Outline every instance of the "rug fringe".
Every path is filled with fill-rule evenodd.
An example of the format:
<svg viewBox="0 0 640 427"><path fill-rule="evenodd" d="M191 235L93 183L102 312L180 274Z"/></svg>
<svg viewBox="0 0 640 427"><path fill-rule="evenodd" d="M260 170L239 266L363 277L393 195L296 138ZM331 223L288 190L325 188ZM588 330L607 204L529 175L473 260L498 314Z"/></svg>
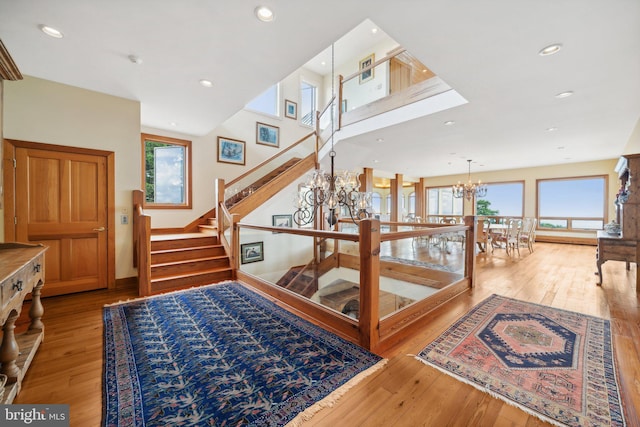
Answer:
<svg viewBox="0 0 640 427"><path fill-rule="evenodd" d="M342 386L337 389L322 399L298 414L295 418L285 425L285 427L300 427L306 422L323 409L333 407L338 400L351 389L367 377L380 370L387 364L388 359L384 359L371 367L361 372L352 378Z"/></svg>
<svg viewBox="0 0 640 427"><path fill-rule="evenodd" d="M196 289L202 289L229 283L238 283L237 281L231 280L228 280L219 282L206 285L194 286L191 287L163 293L146 296L132 298L111 303L104 304L103 307L108 307L130 303L164 296L168 296L174 294L182 293Z"/></svg>
<svg viewBox="0 0 640 427"><path fill-rule="evenodd" d="M547 417L513 401L506 399L501 395L474 382L468 380L444 369L425 360L416 355L414 358L425 365L432 367L445 374L455 379L471 386L509 405L520 409L529 414L543 421L559 427L566 427L566 425L551 418Z"/></svg>

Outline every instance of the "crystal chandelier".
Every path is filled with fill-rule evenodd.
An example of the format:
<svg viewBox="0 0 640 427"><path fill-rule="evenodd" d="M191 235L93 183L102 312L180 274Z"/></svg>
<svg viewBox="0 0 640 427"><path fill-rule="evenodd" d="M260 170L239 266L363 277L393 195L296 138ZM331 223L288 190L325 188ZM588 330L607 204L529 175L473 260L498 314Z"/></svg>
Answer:
<svg viewBox="0 0 640 427"><path fill-rule="evenodd" d="M482 184L480 180L475 184L471 182L470 173L471 164L472 160L468 160L468 181L465 185L460 182L452 187L453 196L456 198L462 198L464 197L468 200L472 200L474 196L481 197L486 196L487 190L486 184Z"/></svg>
<svg viewBox="0 0 640 427"><path fill-rule="evenodd" d="M335 151L331 150L330 154L331 160L331 173L327 174L321 169L315 170L309 177L308 181L303 184L296 197L294 204L296 210L293 215L294 222L298 225L306 225L313 221L321 207L328 209L327 221L330 226L334 225L337 221L341 208L347 213L353 222L357 224L357 220L363 219L370 216L369 211L371 207L372 192L359 192L360 184L358 172L344 171L336 175L334 171L334 165Z"/></svg>
<svg viewBox="0 0 640 427"><path fill-rule="evenodd" d="M335 80L334 73L334 45L331 50L332 70L331 80L332 84L331 121L331 130L330 173L328 174L319 168L310 174L306 182L301 185L294 202L293 221L298 225L306 225L314 221L322 207L328 209L327 221L330 226L336 225L340 211L346 212L354 223L370 216L369 211L371 207L372 192L360 192L359 173L346 171L336 174L334 170L334 162L336 154L334 147L334 123L336 98L334 84Z"/></svg>

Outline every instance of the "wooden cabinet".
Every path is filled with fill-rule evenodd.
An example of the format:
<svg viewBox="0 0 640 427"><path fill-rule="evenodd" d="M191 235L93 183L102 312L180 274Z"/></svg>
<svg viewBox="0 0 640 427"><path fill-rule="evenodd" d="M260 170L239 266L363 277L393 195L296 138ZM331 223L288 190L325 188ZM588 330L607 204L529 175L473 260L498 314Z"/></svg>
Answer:
<svg viewBox="0 0 640 427"><path fill-rule="evenodd" d="M0 248L0 325L2 325L2 342L0 346L0 373L6 382L4 388L0 388L0 403L7 404L11 403L20 390L22 380L44 336L44 326L41 320L44 311L41 302L40 295L44 280L44 254L47 248L41 245L33 245L14 243L1 243ZM31 293L31 303L29 313L30 323L25 333L15 334L15 323L21 312L24 298Z"/></svg>
<svg viewBox="0 0 640 427"><path fill-rule="evenodd" d="M599 231L597 235L597 268L599 277L598 284L602 284L603 279L601 265L608 260L625 261L628 270L631 262L637 264L640 256L640 153L621 157L615 169L618 174L620 185L616 198L616 220L620 226L620 234L617 235ZM640 292L640 278L636 272L636 290Z"/></svg>

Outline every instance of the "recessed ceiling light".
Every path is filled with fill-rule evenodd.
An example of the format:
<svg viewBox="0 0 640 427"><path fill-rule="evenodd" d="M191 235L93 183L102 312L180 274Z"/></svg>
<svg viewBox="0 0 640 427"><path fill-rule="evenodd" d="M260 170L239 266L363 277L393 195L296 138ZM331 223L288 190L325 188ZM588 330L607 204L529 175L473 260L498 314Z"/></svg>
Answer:
<svg viewBox="0 0 640 427"><path fill-rule="evenodd" d="M326 61L322 61L321 64L323 66L327 65L326 64Z"/></svg>
<svg viewBox="0 0 640 427"><path fill-rule="evenodd" d="M376 141L378 142L382 142L385 140L382 138L377 138Z"/></svg>
<svg viewBox="0 0 640 427"><path fill-rule="evenodd" d="M176 122L172 122L169 124L173 127L177 126L177 123Z"/></svg>
<svg viewBox="0 0 640 427"><path fill-rule="evenodd" d="M372 28L371 31L372 34L376 34L378 31L378 29L376 28Z"/></svg>
<svg viewBox="0 0 640 427"><path fill-rule="evenodd" d="M378 162L379 164L379 160L374 160L373 162L377 164Z"/></svg>
<svg viewBox="0 0 640 427"><path fill-rule="evenodd" d="M203 86L209 88L213 86L213 84L210 80L202 79L198 82Z"/></svg>
<svg viewBox="0 0 640 427"><path fill-rule="evenodd" d="M558 52L562 49L562 44L552 44L541 49L538 53L541 56L547 56L552 55Z"/></svg>
<svg viewBox="0 0 640 427"><path fill-rule="evenodd" d="M63 38L63 35L64 36L62 32L52 27L44 25L40 25L39 27L41 31L48 35L49 36L55 38Z"/></svg>
<svg viewBox="0 0 640 427"><path fill-rule="evenodd" d="M129 55L128 58L131 62L138 65L142 64L143 60L139 57L135 55Z"/></svg>
<svg viewBox="0 0 640 427"><path fill-rule="evenodd" d="M566 148L563 146L558 146L557 149L559 150L563 150Z"/></svg>
<svg viewBox="0 0 640 427"><path fill-rule="evenodd" d="M551 132L557 131L559 129L556 127L550 127L546 129L546 131Z"/></svg>
<svg viewBox="0 0 640 427"><path fill-rule="evenodd" d="M555 95L555 97L560 99L572 96L574 92L572 91L564 91L566 92L562 92Z"/></svg>
<svg viewBox="0 0 640 427"><path fill-rule="evenodd" d="M444 125L449 126L453 125L454 123L455 125L455 121L451 120L444 122Z"/></svg>
<svg viewBox="0 0 640 427"><path fill-rule="evenodd" d="M263 22L270 22L274 20L275 16L272 10L265 6L258 6L254 11L255 14L258 19Z"/></svg>

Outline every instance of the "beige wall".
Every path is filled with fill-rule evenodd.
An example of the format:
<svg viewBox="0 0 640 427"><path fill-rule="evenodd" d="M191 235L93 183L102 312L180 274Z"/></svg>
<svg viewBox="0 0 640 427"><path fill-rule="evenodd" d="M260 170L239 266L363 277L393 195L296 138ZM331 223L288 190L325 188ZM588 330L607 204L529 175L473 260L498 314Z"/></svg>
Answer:
<svg viewBox="0 0 640 427"><path fill-rule="evenodd" d="M138 188L140 179L140 106L139 102L116 97L26 76L22 81L8 81L4 83L4 138L112 151L115 153L116 269L116 278L136 276L132 265L131 225L120 225L119 214L125 211L131 215L131 190Z"/></svg>
<svg viewBox="0 0 640 427"><path fill-rule="evenodd" d="M480 180L485 183L496 183L514 181L524 181L524 216L536 217L536 179L565 178L593 175L609 175L607 209L605 223L615 218L615 210L614 201L619 185L618 179L614 169L618 158L607 160L528 168L485 172L472 172L471 177L472 181ZM464 182L468 180L467 174L444 176L426 179L426 187L433 187L453 185L459 181ZM595 232L580 233L574 232L557 232L539 232L540 235L545 235L587 237L595 237ZM464 209L465 215L471 215L473 207L465 198Z"/></svg>

